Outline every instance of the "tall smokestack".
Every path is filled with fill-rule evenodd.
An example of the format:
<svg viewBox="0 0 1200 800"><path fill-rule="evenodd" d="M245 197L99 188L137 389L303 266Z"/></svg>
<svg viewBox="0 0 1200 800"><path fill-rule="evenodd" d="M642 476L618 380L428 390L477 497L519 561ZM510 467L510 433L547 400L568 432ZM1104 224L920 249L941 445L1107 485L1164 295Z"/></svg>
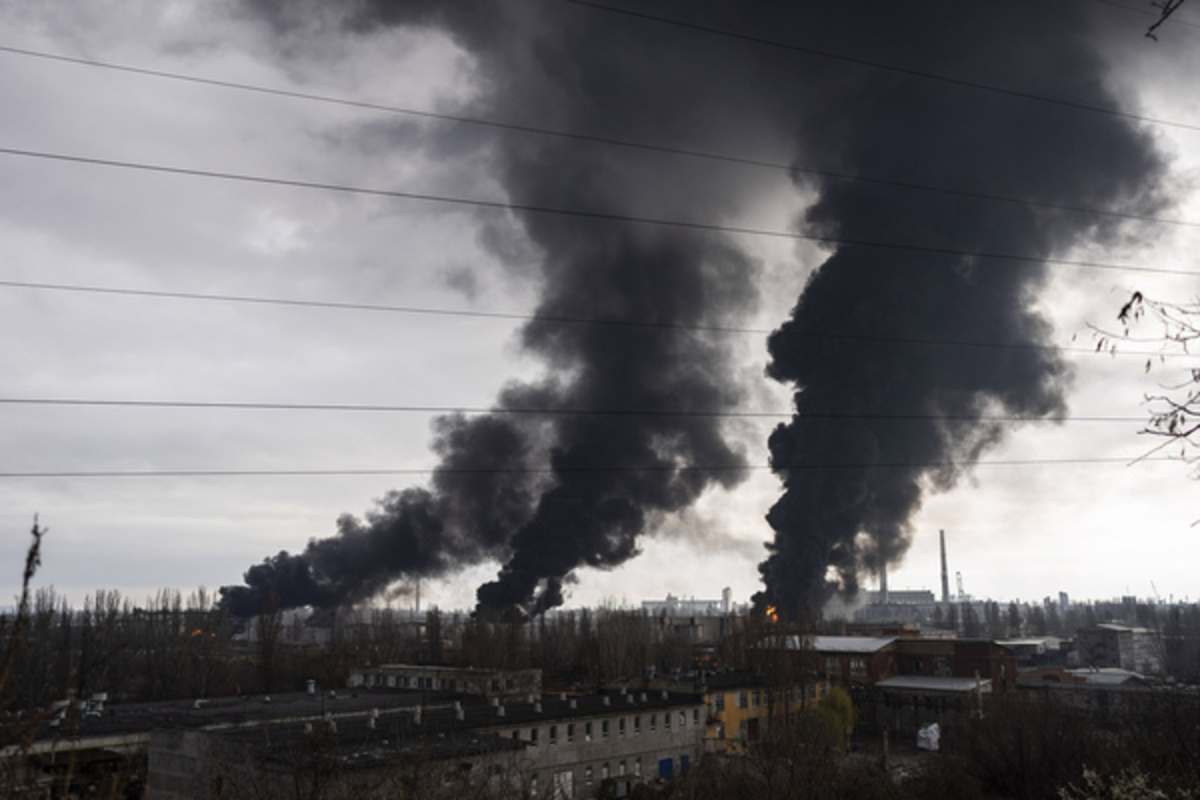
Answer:
<svg viewBox="0 0 1200 800"><path fill-rule="evenodd" d="M879 582L879 602L885 604L889 602L888 593L888 572L886 563L880 567Z"/></svg>
<svg viewBox="0 0 1200 800"><path fill-rule="evenodd" d="M941 577L942 599L942 603L950 603L950 598L947 557L944 530L939 530L940 544Z"/></svg>

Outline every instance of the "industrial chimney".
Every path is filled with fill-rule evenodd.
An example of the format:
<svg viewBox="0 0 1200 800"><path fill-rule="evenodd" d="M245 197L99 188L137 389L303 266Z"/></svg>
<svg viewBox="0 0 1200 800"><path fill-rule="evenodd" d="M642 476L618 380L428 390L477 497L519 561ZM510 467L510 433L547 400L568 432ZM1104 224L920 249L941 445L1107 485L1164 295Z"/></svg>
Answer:
<svg viewBox="0 0 1200 800"><path fill-rule="evenodd" d="M888 591L888 577L886 563L880 568L879 581L879 595L878 602L881 604L886 604L889 602Z"/></svg>
<svg viewBox="0 0 1200 800"><path fill-rule="evenodd" d="M950 603L948 571L944 530L939 530L940 540L941 574L942 602L946 604Z"/></svg>

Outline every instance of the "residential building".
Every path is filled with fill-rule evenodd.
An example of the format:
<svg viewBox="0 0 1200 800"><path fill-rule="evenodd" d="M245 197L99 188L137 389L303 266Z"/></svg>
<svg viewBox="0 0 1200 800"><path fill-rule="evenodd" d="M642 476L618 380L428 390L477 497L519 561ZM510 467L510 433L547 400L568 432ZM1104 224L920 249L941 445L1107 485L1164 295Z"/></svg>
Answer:
<svg viewBox="0 0 1200 800"><path fill-rule="evenodd" d="M704 699L708 707L706 742L707 752L725 755L743 754L747 745L760 737L774 724L787 721L807 708L814 707L829 690L829 681L809 674L775 678L760 671L745 670L711 673L703 677Z"/></svg>

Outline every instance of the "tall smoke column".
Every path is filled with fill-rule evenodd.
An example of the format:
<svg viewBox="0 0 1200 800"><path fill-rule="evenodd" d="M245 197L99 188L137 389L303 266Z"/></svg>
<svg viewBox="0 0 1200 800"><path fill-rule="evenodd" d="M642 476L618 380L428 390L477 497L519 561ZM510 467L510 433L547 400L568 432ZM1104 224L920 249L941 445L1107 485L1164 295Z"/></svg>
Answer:
<svg viewBox="0 0 1200 800"><path fill-rule="evenodd" d="M855 594L860 574L897 560L910 545L911 521L926 492L953 488L962 470L1002 440L1011 424L988 418L999 414L1037 418L1063 414L1070 370L1050 344L1048 322L1032 308L1048 274L1045 262L992 259L970 253L1016 254L1038 260L1063 255L1074 245L1115 235L1118 226L1102 217L1021 205L879 189L863 183L828 181L803 219L804 230L845 240L812 276L789 319L769 338L769 376L794 385L795 417L772 432L769 442L773 467L785 490L767 516L775 535L762 571L765 600L790 611L818 611L831 594ZM802 138L805 151L851 172L982 191L1066 206L1151 211L1161 202L1154 192L1165 167L1149 136L1132 121L866 67L828 82ZM1116 109L1085 13L1097 11L1078 3L878 4L856 18L857 51L877 62ZM1008 343L984 351L952 342ZM830 34L835 42L848 27L843 17ZM946 341L945 346L919 345L913 340Z"/></svg>
<svg viewBox="0 0 1200 800"><path fill-rule="evenodd" d="M497 580L478 590L484 610L535 612L562 603L564 583L579 566L612 567L637 554L639 538L665 515L687 508L711 486L733 487L744 478L742 448L727 438L720 412L738 408L742 400L728 334L694 329L733 324L755 303L757 269L732 238L713 232L513 212L540 255L541 296L520 343L546 365L546 380L508 386L497 403L502 408L596 409L633 413L560 415L536 419L503 416L442 420L437 442L442 465L431 487L394 492L365 521L343 516L337 536L312 542L301 554L280 554L246 571L246 585L223 588L226 605L246 614L275 594L283 605L333 605L371 596L399 577L438 574L491 557L504 562ZM646 25L557 2L413 2L250 3L273 28L294 37L320 21L365 35L394 26L444 31L474 59L474 78L483 96L467 113L539 126L702 150L744 152L775 127L747 127L745 119L764 116L760 99L744 87L762 83L756 60L721 65L705 58L708 43L688 33ZM496 179L515 203L721 223L740 213L761 187L761 174L741 168L552 138L458 128L438 128L423 146L455 156L470 148L488 153ZM562 324L563 318L642 322L644 327ZM528 474L461 476L456 469L530 469ZM397 143L412 146L412 124L396 124ZM546 465L550 474L529 478Z"/></svg>

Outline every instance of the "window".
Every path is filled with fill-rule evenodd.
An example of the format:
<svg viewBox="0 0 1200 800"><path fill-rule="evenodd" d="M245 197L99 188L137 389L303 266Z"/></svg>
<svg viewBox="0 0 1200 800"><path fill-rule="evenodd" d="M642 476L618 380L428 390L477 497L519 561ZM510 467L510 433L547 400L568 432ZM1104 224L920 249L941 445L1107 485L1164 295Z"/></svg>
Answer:
<svg viewBox="0 0 1200 800"><path fill-rule="evenodd" d="M649 723L650 731L653 732L656 730L657 722L657 714L651 714Z"/></svg>
<svg viewBox="0 0 1200 800"><path fill-rule="evenodd" d="M566 727L566 738L568 743L573 743L574 739L574 723L568 723Z"/></svg>
<svg viewBox="0 0 1200 800"><path fill-rule="evenodd" d="M557 745L557 726L552 724L549 728L549 741L550 745Z"/></svg>
<svg viewBox="0 0 1200 800"><path fill-rule="evenodd" d="M737 694L737 707L743 709L748 708L748 696L745 690L739 690Z"/></svg>
<svg viewBox="0 0 1200 800"><path fill-rule="evenodd" d="M601 779L606 779L610 777L610 766L609 762L604 762L601 767Z"/></svg>
<svg viewBox="0 0 1200 800"><path fill-rule="evenodd" d="M942 657L938 658L935 658L933 662L933 675L940 677L951 677L951 670L950 659Z"/></svg>
<svg viewBox="0 0 1200 800"><path fill-rule="evenodd" d="M607 739L609 735L609 720L603 720L601 723L601 735L602 739Z"/></svg>
<svg viewBox="0 0 1200 800"><path fill-rule="evenodd" d="M530 729L530 741L534 746L538 746L538 735L539 731L536 727Z"/></svg>
<svg viewBox="0 0 1200 800"><path fill-rule="evenodd" d="M626 732L626 717L621 717L618 722L618 726L619 736L625 736Z"/></svg>
<svg viewBox="0 0 1200 800"><path fill-rule="evenodd" d="M760 705L760 691L754 690L751 697L751 708L758 708Z"/></svg>
<svg viewBox="0 0 1200 800"><path fill-rule="evenodd" d="M715 738L722 741L725 737L725 727L723 722L717 722L716 727Z"/></svg>
<svg viewBox="0 0 1200 800"><path fill-rule="evenodd" d="M592 740L593 730L593 723L589 721L585 723L585 741L589 742Z"/></svg>
<svg viewBox="0 0 1200 800"><path fill-rule="evenodd" d="M537 796L538 792L538 777L537 773L533 773L530 777L530 796Z"/></svg>
<svg viewBox="0 0 1200 800"><path fill-rule="evenodd" d="M692 712L692 719L693 725L699 725L700 723L699 712L699 708L694 708Z"/></svg>
<svg viewBox="0 0 1200 800"><path fill-rule="evenodd" d="M719 713L725 710L725 693L718 693L713 697L714 711Z"/></svg>
<svg viewBox="0 0 1200 800"><path fill-rule="evenodd" d="M686 719L686 712L681 710L678 714L679 727L686 727L687 722Z"/></svg>
<svg viewBox="0 0 1200 800"><path fill-rule="evenodd" d="M841 675L842 671L842 664L840 656L827 656L825 659L825 670L828 675Z"/></svg>
<svg viewBox="0 0 1200 800"><path fill-rule="evenodd" d="M670 730L671 725L671 712L664 712L663 719L664 729Z"/></svg>
<svg viewBox="0 0 1200 800"><path fill-rule="evenodd" d="M851 675L864 676L868 674L867 665L867 658L855 656L850 658L850 671Z"/></svg>
<svg viewBox="0 0 1200 800"><path fill-rule="evenodd" d="M640 778L642 775L642 760L640 756L637 756L634 761L634 775Z"/></svg>
<svg viewBox="0 0 1200 800"><path fill-rule="evenodd" d="M626 773L626 760L623 759L618 762L618 776L624 776Z"/></svg>
<svg viewBox="0 0 1200 800"><path fill-rule="evenodd" d="M591 786L593 783L593 768L590 764L585 767L584 773L585 781L585 785Z"/></svg>
<svg viewBox="0 0 1200 800"><path fill-rule="evenodd" d="M515 740L519 739L520 730L514 729L511 733L511 738Z"/></svg>
<svg viewBox="0 0 1200 800"><path fill-rule="evenodd" d="M641 719L640 715L636 715L633 719L633 731L635 735L640 734L641 728Z"/></svg>

